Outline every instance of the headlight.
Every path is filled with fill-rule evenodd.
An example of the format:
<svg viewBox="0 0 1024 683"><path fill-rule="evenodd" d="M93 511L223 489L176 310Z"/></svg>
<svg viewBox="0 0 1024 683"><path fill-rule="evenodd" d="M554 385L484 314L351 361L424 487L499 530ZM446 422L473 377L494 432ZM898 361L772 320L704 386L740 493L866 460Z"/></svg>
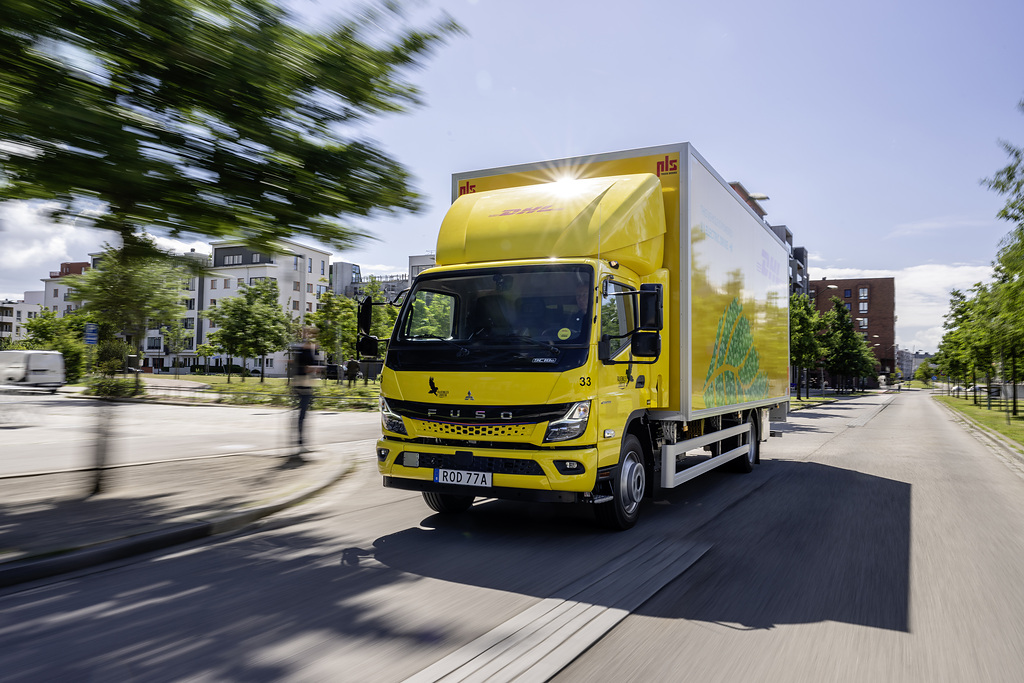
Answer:
<svg viewBox="0 0 1024 683"><path fill-rule="evenodd" d="M550 423L544 438L544 442L557 442L577 438L585 432L589 417L591 401L582 401L573 404L562 418Z"/></svg>
<svg viewBox="0 0 1024 683"><path fill-rule="evenodd" d="M380 400L380 405L383 430L403 435L408 435L402 417L391 410L385 398L381 395Z"/></svg>

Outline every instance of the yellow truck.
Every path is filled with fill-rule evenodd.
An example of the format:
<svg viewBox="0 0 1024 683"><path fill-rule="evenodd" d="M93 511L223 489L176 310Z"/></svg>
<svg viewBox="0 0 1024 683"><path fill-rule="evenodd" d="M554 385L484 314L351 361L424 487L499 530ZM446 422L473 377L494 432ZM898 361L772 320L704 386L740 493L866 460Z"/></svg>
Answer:
<svg viewBox="0 0 1024 683"><path fill-rule="evenodd" d="M375 450L384 487L420 491L429 507L442 514L466 511L477 497L592 504L599 523L617 530L635 525L643 501L724 463L748 473L759 460L759 445L769 429L769 410L784 416L789 397L788 248L688 143L455 174L452 183L453 203L440 227L435 266L418 275L405 297L387 349L381 380L382 435ZM370 303L363 302L360 327L365 329Z"/></svg>

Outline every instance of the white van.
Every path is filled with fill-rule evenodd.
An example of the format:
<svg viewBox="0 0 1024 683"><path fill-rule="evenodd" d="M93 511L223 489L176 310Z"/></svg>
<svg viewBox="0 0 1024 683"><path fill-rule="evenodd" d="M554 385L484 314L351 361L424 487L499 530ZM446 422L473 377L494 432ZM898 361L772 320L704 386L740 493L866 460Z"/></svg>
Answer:
<svg viewBox="0 0 1024 683"><path fill-rule="evenodd" d="M0 385L17 388L48 389L54 394L65 382L65 368L63 356L60 352L31 350L0 351Z"/></svg>

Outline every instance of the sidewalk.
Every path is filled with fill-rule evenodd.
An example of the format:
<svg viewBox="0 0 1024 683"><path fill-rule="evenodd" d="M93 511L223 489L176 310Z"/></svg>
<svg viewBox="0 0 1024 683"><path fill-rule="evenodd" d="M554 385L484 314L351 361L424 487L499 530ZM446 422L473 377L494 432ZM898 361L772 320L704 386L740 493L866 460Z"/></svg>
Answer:
<svg viewBox="0 0 1024 683"><path fill-rule="evenodd" d="M91 471L80 471L0 477L0 588L80 569L220 533L236 530L262 517L307 500L345 476L349 460L326 447L306 454L300 463L279 452L249 453L115 467L105 471L105 493L87 498L93 480Z"/></svg>

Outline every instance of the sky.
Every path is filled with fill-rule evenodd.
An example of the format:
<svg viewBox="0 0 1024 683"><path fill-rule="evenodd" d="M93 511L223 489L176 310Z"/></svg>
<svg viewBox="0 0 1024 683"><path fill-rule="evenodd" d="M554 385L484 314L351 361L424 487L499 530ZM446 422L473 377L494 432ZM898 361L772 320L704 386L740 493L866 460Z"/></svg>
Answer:
<svg viewBox="0 0 1024 683"><path fill-rule="evenodd" d="M466 29L407 77L422 90L424 105L407 113L369 121L354 133L374 140L410 171L426 205L422 213L377 219L363 226L377 238L334 258L360 264L364 275L406 272L408 255L434 251L438 227L450 202L450 177L456 172L688 141L723 177L771 198L761 203L771 224L786 224L810 255L810 277L896 277L897 340L901 348L936 351L951 288L966 288L991 276L991 262L1011 225L995 217L1005 200L981 184L1009 162L1000 140L1024 146L1024 116L1016 105L1023 99L1024 5L1020 0L924 1L864 0L858 3L754 2L559 0L425 0L408 3L406 22L420 26L447 13ZM49 225L37 206L0 204L0 298L19 298L64 261L83 260L106 240L79 220L75 226ZM357 2L291 0L300 21L315 27L355 10ZM164 243L180 249L209 250L198 241Z"/></svg>

